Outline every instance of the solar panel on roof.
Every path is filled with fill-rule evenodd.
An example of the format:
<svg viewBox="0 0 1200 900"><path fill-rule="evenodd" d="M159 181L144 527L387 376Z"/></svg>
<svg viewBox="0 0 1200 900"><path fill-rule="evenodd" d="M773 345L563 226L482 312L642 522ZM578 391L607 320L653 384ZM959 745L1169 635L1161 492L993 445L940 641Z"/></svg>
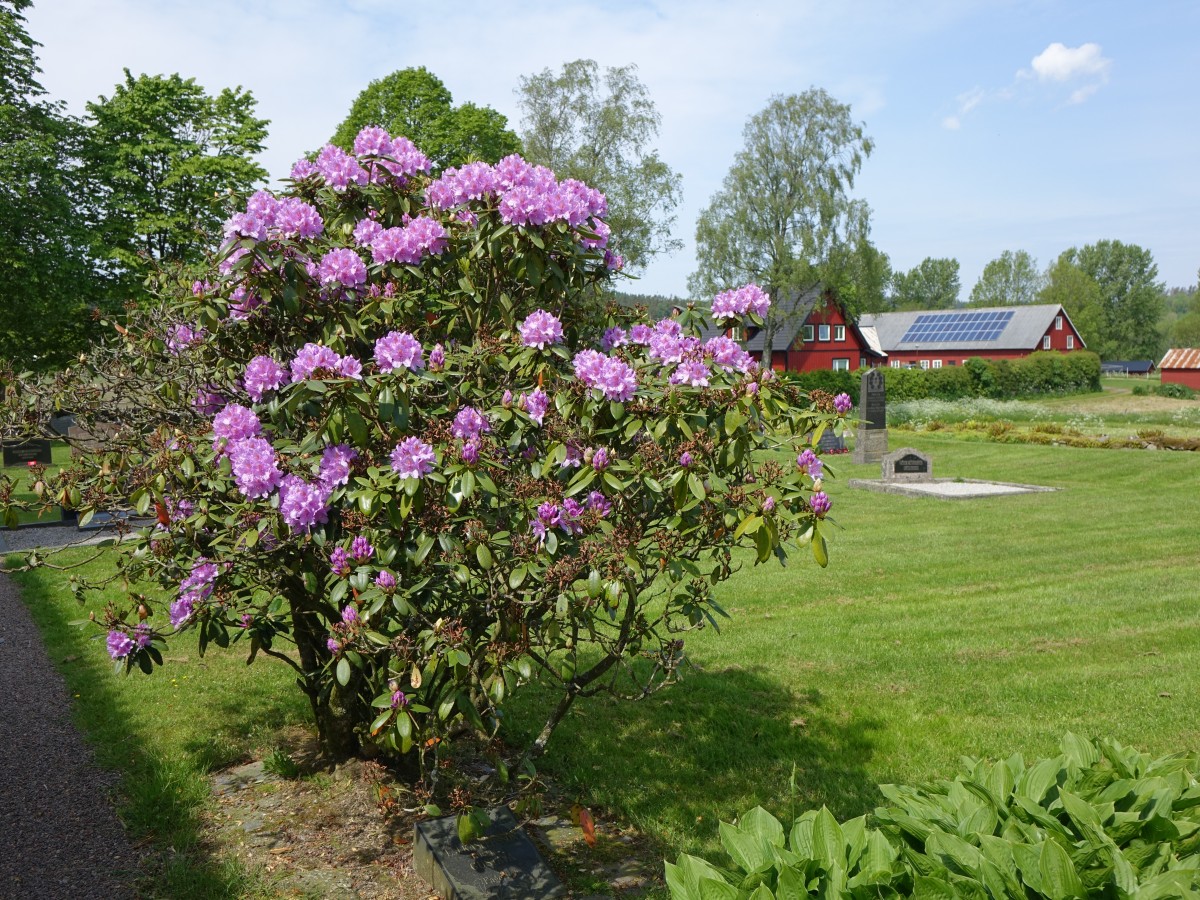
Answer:
<svg viewBox="0 0 1200 900"><path fill-rule="evenodd" d="M1014 316L1015 310L1002 311L922 314L918 316L903 336L900 342L933 343L960 342L986 342L996 340Z"/></svg>

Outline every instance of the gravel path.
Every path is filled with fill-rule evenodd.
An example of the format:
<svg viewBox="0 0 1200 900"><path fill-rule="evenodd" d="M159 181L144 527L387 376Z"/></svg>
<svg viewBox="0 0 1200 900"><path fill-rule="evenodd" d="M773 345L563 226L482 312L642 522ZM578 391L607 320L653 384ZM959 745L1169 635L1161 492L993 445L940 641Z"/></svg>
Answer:
<svg viewBox="0 0 1200 900"><path fill-rule="evenodd" d="M92 752L70 720L71 704L65 683L51 663L39 633L12 580L0 574L0 897L24 900L58 900L62 898L133 898L131 884L138 872L137 858L108 798L118 778L95 767Z"/></svg>

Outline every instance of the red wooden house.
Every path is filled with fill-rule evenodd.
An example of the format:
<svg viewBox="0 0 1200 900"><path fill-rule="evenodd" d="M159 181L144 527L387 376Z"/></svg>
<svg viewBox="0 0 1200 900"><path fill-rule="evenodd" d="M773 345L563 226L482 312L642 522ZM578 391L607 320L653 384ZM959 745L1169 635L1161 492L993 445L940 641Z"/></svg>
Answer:
<svg viewBox="0 0 1200 900"><path fill-rule="evenodd" d="M1085 344L1062 306L1057 304L991 308L967 308L932 311L907 311L861 316L860 327L875 329L880 346L892 367L938 368L961 364L973 356L988 359L1016 359L1044 349L1065 352L1085 349Z"/></svg>
<svg viewBox="0 0 1200 900"><path fill-rule="evenodd" d="M800 295L788 311L788 326L777 329L772 339L771 368L777 371L851 370L886 364L886 355L879 347L872 331L862 329L848 317L832 293L819 287ZM733 334L754 358L761 361L766 345L766 332L752 327L746 334Z"/></svg>
<svg viewBox="0 0 1200 900"><path fill-rule="evenodd" d="M1159 365L1161 383L1175 383L1200 391L1200 349L1193 348L1169 349Z"/></svg>

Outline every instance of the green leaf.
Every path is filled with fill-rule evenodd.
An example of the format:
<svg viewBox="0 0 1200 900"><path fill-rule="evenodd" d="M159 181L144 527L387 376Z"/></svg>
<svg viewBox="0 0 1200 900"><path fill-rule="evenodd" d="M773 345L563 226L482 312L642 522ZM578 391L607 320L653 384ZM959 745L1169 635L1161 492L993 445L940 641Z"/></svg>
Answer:
<svg viewBox="0 0 1200 900"><path fill-rule="evenodd" d="M811 542L811 546L814 558L817 564L823 568L828 565L828 554L827 545L824 536L818 532L814 531Z"/></svg>
<svg viewBox="0 0 1200 900"><path fill-rule="evenodd" d="M494 566L494 559L486 544L481 543L476 545L476 557L479 564L486 572Z"/></svg>
<svg viewBox="0 0 1200 900"><path fill-rule="evenodd" d="M709 877L702 877L698 883L698 897L702 900L738 900L738 892L735 888L724 881Z"/></svg>
<svg viewBox="0 0 1200 900"><path fill-rule="evenodd" d="M514 568L510 573L508 579L509 587L514 590L520 587L524 581L528 573L528 566L523 564Z"/></svg>
<svg viewBox="0 0 1200 900"><path fill-rule="evenodd" d="M943 880L928 876L918 875L914 880L912 896L913 900L958 900L959 896L951 884Z"/></svg>
<svg viewBox="0 0 1200 900"><path fill-rule="evenodd" d="M1066 851L1055 840L1045 840L1042 845L1039 867L1042 885L1041 890L1051 900L1068 900L1068 898L1082 898L1087 896L1087 892Z"/></svg>
<svg viewBox="0 0 1200 900"><path fill-rule="evenodd" d="M1062 751L1068 758L1076 763L1082 768L1088 768L1099 762L1101 754L1093 743L1068 731L1062 739L1061 746Z"/></svg>
<svg viewBox="0 0 1200 900"><path fill-rule="evenodd" d="M751 833L767 844L777 847L783 847L785 843L783 827L775 817L761 807L756 807L739 817L738 825L741 830Z"/></svg>
<svg viewBox="0 0 1200 900"><path fill-rule="evenodd" d="M755 835L728 823L720 822L720 835L722 844L736 864L746 873L754 873L764 871L772 865L773 857L766 843Z"/></svg>
<svg viewBox="0 0 1200 900"><path fill-rule="evenodd" d="M345 686L349 683L351 675L351 667L347 658L343 657L338 660L336 667L336 678L340 685Z"/></svg>
<svg viewBox="0 0 1200 900"><path fill-rule="evenodd" d="M734 533L734 540L738 540L745 534L754 534L759 528L763 521L762 517L758 515L751 515L741 521Z"/></svg>
<svg viewBox="0 0 1200 900"><path fill-rule="evenodd" d="M694 473L689 473L687 481L688 487L692 494L699 500L703 501L707 496L703 481Z"/></svg>
<svg viewBox="0 0 1200 900"><path fill-rule="evenodd" d="M836 865L844 868L846 856L846 841L842 829L828 809L823 806L813 821L813 857L828 870Z"/></svg>

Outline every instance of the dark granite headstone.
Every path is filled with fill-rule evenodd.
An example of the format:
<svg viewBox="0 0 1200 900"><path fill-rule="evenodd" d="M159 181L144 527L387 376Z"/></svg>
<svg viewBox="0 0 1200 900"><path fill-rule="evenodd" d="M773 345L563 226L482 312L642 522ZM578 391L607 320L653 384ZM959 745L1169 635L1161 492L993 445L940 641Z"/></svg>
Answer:
<svg viewBox="0 0 1200 900"><path fill-rule="evenodd" d="M30 461L47 465L52 464L52 444L49 440L33 439L18 443L5 442L3 446L3 466L27 465Z"/></svg>
<svg viewBox="0 0 1200 900"><path fill-rule="evenodd" d="M843 435L834 433L831 429L826 429L822 434L818 444L818 449L820 453L826 453L833 452L838 453L845 452L847 448L845 442Z"/></svg>
<svg viewBox="0 0 1200 900"><path fill-rule="evenodd" d="M487 811L492 823L483 837L464 846L458 838L456 816L450 816L419 822L415 828L413 863L416 873L427 881L446 900L531 900L566 896L565 888L542 859L536 847L507 807L498 807Z"/></svg>
<svg viewBox="0 0 1200 900"><path fill-rule="evenodd" d="M882 477L884 482L928 482L932 480L932 464L930 458L918 450L911 448L903 448L885 456L882 461Z"/></svg>
<svg viewBox="0 0 1200 900"><path fill-rule="evenodd" d="M886 408L885 385L883 373L877 367L864 371L861 382L859 410L862 418L857 430L853 460L856 464L879 462L887 452L888 442L886 423Z"/></svg>

